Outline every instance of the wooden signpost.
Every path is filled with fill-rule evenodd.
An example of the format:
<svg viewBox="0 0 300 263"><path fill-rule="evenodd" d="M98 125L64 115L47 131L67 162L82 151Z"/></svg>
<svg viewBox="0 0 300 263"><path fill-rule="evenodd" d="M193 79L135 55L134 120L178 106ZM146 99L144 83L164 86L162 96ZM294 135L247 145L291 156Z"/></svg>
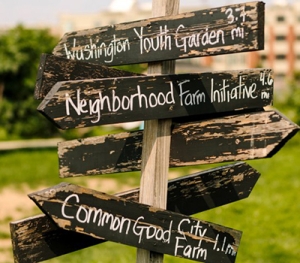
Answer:
<svg viewBox="0 0 300 263"><path fill-rule="evenodd" d="M62 184L28 195L40 208L46 215L50 216L59 227L68 230L73 231L91 236L95 238L104 238L116 242L141 248L160 253L164 253L197 261L214 263L218 261L226 263L234 262L240 242L241 232L215 224L199 220L176 213L141 204L117 197L74 185L62 183Z"/></svg>
<svg viewBox="0 0 300 263"><path fill-rule="evenodd" d="M35 93L35 98L44 100L37 109L60 128L67 129L140 120L146 121L144 131L139 131L63 142L58 145L60 177L69 177L141 170L140 188L113 196L82 187L64 183L29 195L45 214L40 216L10 223L15 262L22 263L39 262L109 240L137 247L137 263L162 263L164 253L197 261L234 263L241 237L240 231L189 217L190 215L245 198L249 195L259 175L253 168L243 163L233 164L173 180L168 183L168 168L179 166L270 157L275 154L300 128L275 111L265 111L261 108L272 104L273 94L273 75L271 69L256 69L194 74L174 74L175 62L169 60L259 50L264 48L264 2L254 2L231 5L182 14L178 14L179 0L153 0L153 18L144 20L73 32L65 34L53 51L54 56L45 54L41 57ZM111 69L104 66L138 63L150 62L147 76Z"/></svg>
<svg viewBox="0 0 300 263"><path fill-rule="evenodd" d="M264 2L253 2L208 9L194 12L175 15L166 10L170 13L163 13L162 10L165 10L164 2L160 2L154 16L162 16L149 19L73 32L65 34L53 51L54 55L63 57L74 60L79 60L97 64L114 65L148 62L154 62L173 59L179 59L192 57L225 54L248 51L259 50L263 49L264 45ZM179 4L180 1L174 1Z"/></svg>
<svg viewBox="0 0 300 263"><path fill-rule="evenodd" d="M271 104L273 96L273 79L271 70L259 69L252 70L191 74L145 76L91 80L70 81L57 83L46 96L43 102L39 105L38 110L56 124L60 128L65 129L87 127L96 125L145 120L172 118L195 115L204 115L215 113L235 111L243 109L260 108Z"/></svg>
<svg viewBox="0 0 300 263"><path fill-rule="evenodd" d="M246 163L236 163L200 172L190 175L171 180L168 183L167 210L172 211L186 215L191 215L247 198L250 194L254 186L260 175L256 170ZM41 215L34 217L10 223L12 236L15 262L20 263L25 263L38 262L46 260L97 244L103 243L106 240L101 240L69 231L63 230L54 224L52 220L45 215ZM133 201L138 202L139 198L139 189L134 189L129 191L115 194L117 196Z"/></svg>
<svg viewBox="0 0 300 263"><path fill-rule="evenodd" d="M104 66L92 64L85 62L77 61L51 55L47 54L42 54L40 60L37 76L36 86L34 95L35 99L43 99L55 84L60 81L75 80L94 79L112 77L132 76L136 76L140 74L138 74L115 69Z"/></svg>
<svg viewBox="0 0 300 263"><path fill-rule="evenodd" d="M217 163L227 161L235 161L271 157L298 131L299 127L285 118L279 113L275 111L261 111L257 112L242 113L229 116L206 119L197 122L185 123L174 123L171 134L170 161L170 167L212 163ZM58 143L59 164L60 177L71 177L85 175L91 175L135 171L141 169L142 145L143 131L136 131L113 135L94 137L83 139L62 142ZM198 150L205 149L205 151Z"/></svg>

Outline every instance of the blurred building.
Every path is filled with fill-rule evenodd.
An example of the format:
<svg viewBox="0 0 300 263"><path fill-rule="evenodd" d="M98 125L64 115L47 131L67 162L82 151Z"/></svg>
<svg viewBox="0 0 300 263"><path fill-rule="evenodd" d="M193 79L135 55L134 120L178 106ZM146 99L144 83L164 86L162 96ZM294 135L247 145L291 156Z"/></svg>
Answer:
<svg viewBox="0 0 300 263"><path fill-rule="evenodd" d="M128 22L145 19L149 19L152 15L152 5L151 1L145 2L141 2L137 0L112 0L107 10L102 11L97 13L87 14L61 14L59 20L59 30L61 35L67 32L75 31L104 26L111 25L119 23ZM202 71L205 66L200 63L198 59L184 59L182 60L178 60L176 68L178 72L197 72ZM207 8L206 1L202 0L200 1L192 1L197 6L191 5L180 5L180 13L198 10Z"/></svg>
<svg viewBox="0 0 300 263"><path fill-rule="evenodd" d="M127 22L137 20L145 19L151 17L151 5L147 4L140 4L135 0L113 0L109 6L108 9L103 11L89 14L64 14L60 15L60 20L59 24L60 26L60 30L62 33L79 30L110 25L118 23Z"/></svg>
<svg viewBox="0 0 300 263"><path fill-rule="evenodd" d="M265 47L263 51L242 53L229 55L217 56L203 62L208 65L209 64L215 70L247 68L260 67L273 69L277 79L284 79L292 76L293 72L300 69L300 1L294 1L293 5L284 0L275 0L272 5L266 5L265 20Z"/></svg>
<svg viewBox="0 0 300 263"><path fill-rule="evenodd" d="M276 73L276 75L284 77L285 76L290 77L295 70L300 70L300 1L295 1L293 5L286 4L285 1L277 1L277 4L267 9L266 18L266 30L265 51L260 53L260 57L263 66L271 67Z"/></svg>
<svg viewBox="0 0 300 263"><path fill-rule="evenodd" d="M295 70L300 70L300 5L299 0L290 5L286 0L274 0L273 3L266 6L265 25L265 47L264 51L240 53L210 57L198 58L179 60L178 64L184 67L185 72L197 72L207 70L229 70L259 67L268 68L272 68L277 78L285 78L291 76ZM109 25L119 23L151 18L151 2L143 4L135 0L113 0L107 10L98 13L77 15L71 14L64 14L60 16L60 29L61 35L66 32ZM195 1L195 6L186 6L182 5L180 12L185 12L207 8L202 4L206 4L206 1Z"/></svg>
<svg viewBox="0 0 300 263"><path fill-rule="evenodd" d="M151 0L147 2L143 2L136 0L112 0L107 10L102 11L89 14L61 14L59 20L59 25L61 33L79 30L116 24L117 23L129 22L137 20L147 19L152 17L152 5ZM188 4L190 5L182 4L180 7L180 13L185 12L201 9L207 7L206 0L193 0L194 5Z"/></svg>

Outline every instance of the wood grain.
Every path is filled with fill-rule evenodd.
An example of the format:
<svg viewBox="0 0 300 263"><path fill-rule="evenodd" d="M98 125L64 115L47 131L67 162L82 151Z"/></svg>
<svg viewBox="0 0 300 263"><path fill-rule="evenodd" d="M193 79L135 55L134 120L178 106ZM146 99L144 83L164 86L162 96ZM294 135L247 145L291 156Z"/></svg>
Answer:
<svg viewBox="0 0 300 263"><path fill-rule="evenodd" d="M156 252L190 259L203 262L211 263L218 262L231 263L235 261L242 233L237 230L186 216L181 214L127 200L122 198L67 183L60 184L28 195L46 215L50 216L53 220L60 228L102 239L103 237L108 240ZM186 253L186 247L194 252Z"/></svg>
<svg viewBox="0 0 300 263"><path fill-rule="evenodd" d="M157 75L127 77L59 82L52 88L38 108L40 112L62 129L80 128L98 125L147 120L203 115L214 113L236 111L244 109L251 109L260 108L273 104L273 87L274 83L272 69L249 69L247 70L239 70L216 72L209 72L189 74L171 74Z"/></svg>
<svg viewBox="0 0 300 263"><path fill-rule="evenodd" d="M264 49L264 2L249 2L247 3L231 5L175 15L168 13L154 18L95 28L66 33L59 42L53 51L54 55L63 57L74 60L87 61L91 63L110 65L116 65L159 61L213 55L226 54ZM156 9L159 11L165 10L165 7Z"/></svg>
<svg viewBox="0 0 300 263"><path fill-rule="evenodd" d="M171 129L172 119L167 119L159 120L155 117L149 119L144 122L144 131L141 167L140 194L139 201L141 203L154 206L159 208L166 209L167 205L168 179L169 160L171 139ZM152 16L157 17L161 15L176 15L179 11L180 0L152 0ZM141 248L137 249L136 263L163 263L164 254ZM148 63L148 74L152 75L159 74L175 74L175 61L168 60L160 63Z"/></svg>
<svg viewBox="0 0 300 263"><path fill-rule="evenodd" d="M170 158L170 167L176 167L190 165L246 160L270 157L274 155L299 129L297 125L287 119L276 111L243 113L209 119L204 119L197 121L186 123L174 123L172 131ZM93 137L82 139L62 142L58 144L59 168L60 177L67 177L136 171L141 169L141 159L143 131L137 131L106 136Z"/></svg>
<svg viewBox="0 0 300 263"><path fill-rule="evenodd" d="M171 180L168 183L167 208L168 210L187 215L191 215L211 209L233 202L241 200L248 197L260 175L256 170L246 163L236 163L195 173L190 175ZM105 241L89 237L81 234L63 230L55 225L52 220L43 214L38 216L25 219L10 223L14 257L16 263L30 263L43 261L82 249L93 245L100 244ZM121 193L115 195L134 201L139 201L139 189L134 189L129 191Z"/></svg>
<svg viewBox="0 0 300 263"><path fill-rule="evenodd" d="M104 66L92 64L86 62L71 60L64 58L48 54L42 54L40 60L38 70L35 90L34 95L35 99L43 99L55 84L60 81L76 80L93 79L105 78L127 76L136 76L140 74L115 69Z"/></svg>

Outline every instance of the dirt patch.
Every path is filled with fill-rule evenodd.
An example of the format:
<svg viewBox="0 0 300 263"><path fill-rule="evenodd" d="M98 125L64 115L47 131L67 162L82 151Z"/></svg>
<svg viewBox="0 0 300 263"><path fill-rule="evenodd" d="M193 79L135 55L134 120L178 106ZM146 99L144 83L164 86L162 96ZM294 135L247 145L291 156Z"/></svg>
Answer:
<svg viewBox="0 0 300 263"><path fill-rule="evenodd" d="M1 250L0 257L0 263L4 263L13 262L13 257L11 241L10 236L10 232L9 223L32 215L35 210L35 205L26 195L31 192L28 187L22 187L22 189L7 188L0 190L0 246Z"/></svg>
<svg viewBox="0 0 300 263"><path fill-rule="evenodd" d="M33 202L27 197L27 193L30 193L31 191L26 192L24 188L20 191L15 190L17 189L8 188L4 188L0 193L1 198L0 199L0 208L1 206L0 215L0 222L4 221L8 219L12 220L16 220L21 217L28 213L28 211L31 211L35 206Z"/></svg>
<svg viewBox="0 0 300 263"><path fill-rule="evenodd" d="M10 235L9 223L14 221L18 221L26 218L34 216L41 213L34 203L34 202L29 199L28 194L37 191L47 188L47 186L40 186L36 189L32 189L25 185L17 189L12 187L6 188L0 191L0 263L9 263L13 262L13 255L11 242ZM136 182L128 180L126 184L122 183L115 179L103 178L100 180L97 178L89 178L89 180L85 181L85 187L110 194L130 190L137 187L133 186ZM170 174L169 179L176 177L179 175L174 171Z"/></svg>
<svg viewBox="0 0 300 263"><path fill-rule="evenodd" d="M105 178L100 180L95 178L96 179L89 179L86 184L86 187L92 189L109 194L114 194L118 192L121 192L136 188L129 184L119 184L121 183L114 179Z"/></svg>
<svg viewBox="0 0 300 263"><path fill-rule="evenodd" d="M30 217L34 216L41 213L34 203L34 202L29 199L28 194L48 187L41 186L36 189L31 189L25 185L18 189L11 187L5 188L0 191L0 263L10 263L14 261L13 258L12 245L10 235L10 230L9 226L10 222L17 221ZM86 187L111 194L132 189L132 186L128 185L120 185L116 180L112 179L104 179L100 180L96 179L89 179L87 183Z"/></svg>
<svg viewBox="0 0 300 263"><path fill-rule="evenodd" d="M12 254L9 250L5 248L1 248L0 253L0 262L3 263L9 263L13 262L13 258ZM1 245L2 247L2 244Z"/></svg>

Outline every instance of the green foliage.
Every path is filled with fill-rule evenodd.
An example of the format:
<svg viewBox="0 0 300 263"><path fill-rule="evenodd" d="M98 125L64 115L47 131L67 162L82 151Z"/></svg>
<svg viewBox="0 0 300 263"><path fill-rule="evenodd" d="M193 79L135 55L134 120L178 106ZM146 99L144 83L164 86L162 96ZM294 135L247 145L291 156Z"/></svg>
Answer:
<svg viewBox="0 0 300 263"><path fill-rule="evenodd" d="M24 138L44 138L58 136L68 139L90 136L91 134L98 135L103 133L103 128L80 129L64 131L58 130L54 124L38 113L36 109L41 101L34 100L33 96L40 57L42 53L50 53L58 42L58 39L54 36L46 29L29 29L20 25L3 33L0 37L0 140L8 140ZM140 73L146 69L146 64L139 65L121 66L120 69Z"/></svg>
<svg viewBox="0 0 300 263"><path fill-rule="evenodd" d="M0 193L2 188L9 186L12 186L16 188L21 188L23 184L27 184L31 187L37 187L41 185L54 185L62 182L62 178L59 178L57 150L56 148L44 149L28 149L12 151L6 151L0 152ZM136 171L129 173L125 173L120 178L120 174L116 174L96 176L69 178L64 178L63 181L87 186L90 180L98 179L99 180L107 178L116 180L118 186L124 184L134 187L137 187L139 182L139 176Z"/></svg>
<svg viewBox="0 0 300 263"><path fill-rule="evenodd" d="M46 137L53 136L57 131L53 124L49 123L44 117L37 113L36 108L40 102L33 99L36 77L41 53L50 53L58 39L52 35L47 29L27 29L22 26L18 26L3 33L0 37L0 128L0 140L7 139L41 137Z"/></svg>
<svg viewBox="0 0 300 263"><path fill-rule="evenodd" d="M133 65L129 65L115 66L114 68L121 70L137 73L141 74L145 72L147 69L147 64L131 64Z"/></svg>
<svg viewBox="0 0 300 263"><path fill-rule="evenodd" d="M281 110L292 120L299 125L300 125L300 71L296 71L290 81L288 83L287 93L285 97L277 102L276 103L276 108L280 109Z"/></svg>
<svg viewBox="0 0 300 263"><path fill-rule="evenodd" d="M10 99L14 99L27 98L29 93L32 95L35 87L36 75L41 53L50 53L57 42L59 40L51 34L49 30L45 29L27 29L20 25L8 31L0 36L0 40L1 52L0 57L5 59L2 61L1 59L0 72L3 80L10 86L5 93L6 97Z"/></svg>

